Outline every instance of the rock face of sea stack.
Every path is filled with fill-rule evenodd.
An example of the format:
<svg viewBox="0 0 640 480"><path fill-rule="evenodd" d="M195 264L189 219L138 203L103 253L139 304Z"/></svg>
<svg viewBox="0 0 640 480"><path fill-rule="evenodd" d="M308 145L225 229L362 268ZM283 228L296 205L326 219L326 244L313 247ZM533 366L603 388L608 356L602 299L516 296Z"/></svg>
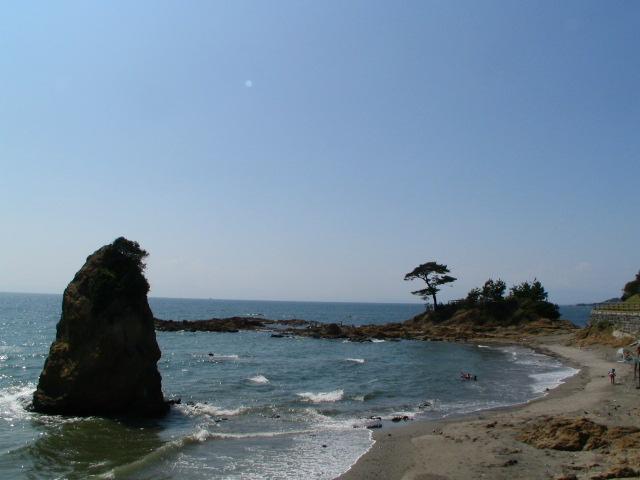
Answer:
<svg viewBox="0 0 640 480"><path fill-rule="evenodd" d="M91 254L64 292L61 318L57 326L56 340L52 344L33 398L33 409L43 413L74 415L116 415L159 416L165 414L169 408L163 397L157 363L161 354L155 335L153 316L147 301L149 285L143 274L145 266L143 261L147 254L138 244L121 237Z"/></svg>

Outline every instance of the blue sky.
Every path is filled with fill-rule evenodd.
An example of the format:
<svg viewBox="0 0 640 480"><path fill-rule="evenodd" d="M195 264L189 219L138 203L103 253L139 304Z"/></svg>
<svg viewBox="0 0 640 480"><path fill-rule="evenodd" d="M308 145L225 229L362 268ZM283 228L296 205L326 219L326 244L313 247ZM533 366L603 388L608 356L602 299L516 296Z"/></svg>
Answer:
<svg viewBox="0 0 640 480"><path fill-rule="evenodd" d="M640 223L638 219L640 163L640 3L587 1L558 2L333 1L321 2L12 2L0 8L0 291L61 292L89 253L120 235L137 240L149 251L148 274L154 296L308 300L414 301L408 291L420 287L402 281L404 274L426 260L447 263L459 281L443 291L443 299L459 297L491 276L512 283L539 277L557 303L599 300L615 295L640 268Z"/></svg>

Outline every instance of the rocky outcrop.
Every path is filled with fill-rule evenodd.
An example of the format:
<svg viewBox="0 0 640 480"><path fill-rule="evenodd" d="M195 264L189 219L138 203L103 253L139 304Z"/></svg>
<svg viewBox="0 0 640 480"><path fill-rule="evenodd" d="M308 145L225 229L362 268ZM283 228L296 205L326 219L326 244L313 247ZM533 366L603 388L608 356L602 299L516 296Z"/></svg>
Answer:
<svg viewBox="0 0 640 480"><path fill-rule="evenodd" d="M517 439L541 449L550 449L570 451L591 450L609 446L623 449L636 448L640 447L640 429L633 427L609 427L594 422L586 418L579 418L545 417L524 429Z"/></svg>
<svg viewBox="0 0 640 480"><path fill-rule="evenodd" d="M570 344L582 347L594 345L602 345L614 347L623 347L627 346L635 340L635 337L617 330L613 324L605 322L592 323L576 332L573 339Z"/></svg>
<svg viewBox="0 0 640 480"><path fill-rule="evenodd" d="M213 318L206 320L169 320L155 319L155 329L161 331L197 331L220 332L234 333L243 330L268 330L278 326L283 327L289 327L294 326L298 327L312 325L316 323L298 319L282 320L272 320L264 318L244 317L235 316L237 317L219 318Z"/></svg>
<svg viewBox="0 0 640 480"><path fill-rule="evenodd" d="M243 317L217 318L206 320L179 321L155 319L156 329L164 331L181 331L235 332L243 330L277 331L276 338L284 336L301 336L330 339L347 339L354 342L366 342L375 339L384 339L390 341L405 339L436 341L477 341L505 340L514 341L519 340L526 335L532 336L574 332L576 327L568 321L540 319L520 324L507 326L487 324L479 325L472 319L457 318L454 320L442 322L434 322L420 316L402 323L390 323L378 325L340 325L333 323L327 324L298 319L282 320L272 320L264 318Z"/></svg>
<svg viewBox="0 0 640 480"><path fill-rule="evenodd" d="M78 415L114 415L125 414L147 416L159 416L169 411L161 390L161 377L156 366L161 354L155 337L154 320L146 298L150 286L143 274L145 252L137 244L121 237L91 254L64 292L61 318L57 326L56 339L52 344L33 398L33 409L43 413Z"/></svg>
<svg viewBox="0 0 640 480"><path fill-rule="evenodd" d="M634 469L628 466L623 465L619 465L613 467L606 471L595 475L591 477L591 480L606 480L610 479L631 478L636 478L640 477L640 471Z"/></svg>

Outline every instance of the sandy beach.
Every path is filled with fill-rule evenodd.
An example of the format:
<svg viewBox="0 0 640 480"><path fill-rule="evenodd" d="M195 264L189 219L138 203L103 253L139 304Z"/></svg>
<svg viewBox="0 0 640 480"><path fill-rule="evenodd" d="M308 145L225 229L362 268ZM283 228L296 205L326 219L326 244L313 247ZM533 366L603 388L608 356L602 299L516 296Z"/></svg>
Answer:
<svg viewBox="0 0 640 480"><path fill-rule="evenodd" d="M616 478L632 475L632 469L637 470L640 459L636 435L620 449L613 444L589 450L570 451L536 447L517 439L523 430L532 425L547 423L556 418L585 419L610 427L640 427L640 390L636 390L633 379L633 365L616 363L614 347L594 347L584 348L567 346L568 334L526 340L524 343L562 358L567 365L580 369L580 372L542 398L519 406L480 412L460 418L441 421L416 421L406 426L383 429L374 433L375 444L351 469L339 478L343 480L378 479L434 480L483 478L492 479L571 479ZM606 372L615 367L618 374L615 385L610 384Z"/></svg>

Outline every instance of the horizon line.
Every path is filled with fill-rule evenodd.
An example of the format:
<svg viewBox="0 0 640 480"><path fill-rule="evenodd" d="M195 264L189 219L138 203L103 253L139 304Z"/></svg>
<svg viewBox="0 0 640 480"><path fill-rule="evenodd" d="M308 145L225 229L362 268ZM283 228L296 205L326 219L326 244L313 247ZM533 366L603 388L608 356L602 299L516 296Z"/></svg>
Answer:
<svg viewBox="0 0 640 480"><path fill-rule="evenodd" d="M193 300L216 301L237 301L260 302L304 303L340 303L383 304L414 305L426 305L421 302L382 301L370 301L348 300L297 300L275 299L263 299L231 298L197 297L158 296L148 295L148 298L158 299L181 300ZM57 295L62 296L64 293L38 292L1 291L0 294L33 295Z"/></svg>
<svg viewBox="0 0 640 480"><path fill-rule="evenodd" d="M295 300L273 299L220 298L208 297L185 297L163 296L155 296L149 295L148 298L158 299L179 300L217 301L235 301L258 302L302 303L331 303L354 304L407 305L425 305L425 303L419 302L383 301L367 301L345 300ZM0 291L0 294L31 295L57 295L62 296L64 293L36 292ZM583 301L574 303L556 303L560 306L578 306L602 303L602 301Z"/></svg>

